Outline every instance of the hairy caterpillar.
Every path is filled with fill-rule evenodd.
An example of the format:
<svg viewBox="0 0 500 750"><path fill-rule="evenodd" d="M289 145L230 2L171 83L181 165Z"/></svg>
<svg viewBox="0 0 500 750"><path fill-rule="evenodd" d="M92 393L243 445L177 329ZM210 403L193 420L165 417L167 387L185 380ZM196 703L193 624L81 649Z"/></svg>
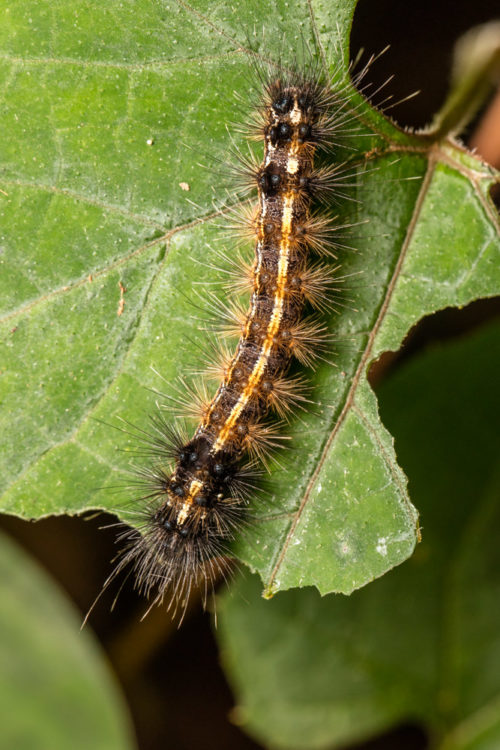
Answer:
<svg viewBox="0 0 500 750"><path fill-rule="evenodd" d="M152 419L153 434L143 439L154 461L139 471L138 482L142 488L139 530L126 530L119 538L125 544L113 575L131 563L138 590L160 602L168 593L174 602L184 604L195 580L203 579L206 593L227 569L229 546L244 524L257 466L277 443L279 426L268 419L274 411L280 417L306 401L304 376L287 376L292 359L310 368L327 347L330 337L326 327L307 307L320 311L330 305L329 294L338 282L334 269L310 255L334 255L334 233L339 228L328 215L314 208L318 199L328 201L350 173L340 165L318 166L319 151L335 152L335 136L352 117L344 100L317 69L294 70L271 64L258 68L262 95L250 133L264 141L264 158L259 164L242 159L238 170L258 193L258 206L246 224L255 239L255 260L243 273L251 288L250 310L234 315L239 341L233 354L221 346L217 368L222 382L211 400L188 393L191 409L199 413L199 425L189 437L159 414Z"/></svg>

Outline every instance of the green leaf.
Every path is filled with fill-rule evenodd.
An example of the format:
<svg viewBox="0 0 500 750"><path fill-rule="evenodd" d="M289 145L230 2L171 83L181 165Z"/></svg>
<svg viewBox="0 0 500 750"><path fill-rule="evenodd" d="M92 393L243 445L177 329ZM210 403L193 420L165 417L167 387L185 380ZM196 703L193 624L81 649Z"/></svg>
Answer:
<svg viewBox="0 0 500 750"><path fill-rule="evenodd" d="M259 598L260 583L253 577L240 577L235 588L220 601L217 633L227 674L238 699L237 720L269 748L333 748L368 737L402 721L421 722L431 734L433 750L491 750L500 746L500 554L496 531L500 523L500 453L498 372L500 365L500 325L498 321L465 340L458 340L414 358L383 384L378 393L382 417L395 436L398 456L408 475L411 493L421 512L424 539L412 559L377 582L348 598L331 595L322 599L313 588L279 594L271 603ZM388 539L379 539L380 554L386 554Z"/></svg>
<svg viewBox="0 0 500 750"><path fill-rule="evenodd" d="M23 750L66 750L70 747L76 750L124 750L135 747L128 715L116 685L107 668L98 645L88 629L80 633L81 619L51 580L20 548L2 534L0 548L0 699L2 709L2 747Z"/></svg>
<svg viewBox="0 0 500 750"><path fill-rule="evenodd" d="M224 292L220 272L210 264L210 248L220 239L220 216L237 197L228 192L223 161L241 137L227 134L226 126L241 116L232 92L245 96L250 87L248 43L267 57L284 57L305 44L329 67L336 86L343 86L355 114L350 150L339 152L338 158L350 158L357 171L351 200L338 207L339 219L356 225L342 241L357 248L341 252L342 272L348 276L342 312L327 321L338 340L330 359L313 373L315 412L291 424L291 444L273 475L273 502L255 510L260 521L234 552L262 577L268 596L280 589L313 584L322 592L351 592L406 559L415 547L417 520L388 432L379 420L376 399L365 377L370 364L386 349L397 349L409 329L425 313L493 294L500 287L498 217L488 195L494 173L450 140L438 143L402 132L376 112L347 83L347 40L355 0L271 2L253 0L243 5L167 3L154 0L54 3L19 1L6 4L0 36L0 75L2 82L3 137L0 146L0 184L2 340L1 362L2 510L28 518L100 507L118 512L131 498L100 489L123 482L129 459L119 450L137 442L97 420L121 426L120 417L146 430L157 398L148 388L174 395L174 379L202 362L199 346L205 340L194 290ZM265 33L254 35L268 16Z"/></svg>

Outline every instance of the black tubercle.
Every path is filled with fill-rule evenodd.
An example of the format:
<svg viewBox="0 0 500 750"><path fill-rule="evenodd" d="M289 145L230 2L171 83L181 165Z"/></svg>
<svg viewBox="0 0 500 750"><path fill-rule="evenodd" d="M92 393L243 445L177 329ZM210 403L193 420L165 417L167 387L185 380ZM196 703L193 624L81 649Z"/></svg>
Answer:
<svg viewBox="0 0 500 750"><path fill-rule="evenodd" d="M282 177L278 170L277 165L270 163L266 168L259 173L258 178L258 184L266 197L271 197L276 195L279 193L282 183Z"/></svg>
<svg viewBox="0 0 500 750"><path fill-rule="evenodd" d="M210 448L208 441L204 438L199 437L183 446L181 451L179 451L179 465L182 469L194 471L202 466L209 452Z"/></svg>
<svg viewBox="0 0 500 750"><path fill-rule="evenodd" d="M176 534L183 538L187 538L190 532L190 528L186 525L178 526L174 520L170 518L163 518L158 517L157 520L162 530L166 532Z"/></svg>
<svg viewBox="0 0 500 750"><path fill-rule="evenodd" d="M184 491L183 487L179 483L174 480L170 483L169 490L171 493L177 497L182 498L184 495Z"/></svg>
<svg viewBox="0 0 500 750"><path fill-rule="evenodd" d="M297 104L301 111L307 114L314 108L314 98L310 92L302 92L298 97Z"/></svg>
<svg viewBox="0 0 500 750"><path fill-rule="evenodd" d="M152 519L162 531L167 532L169 535L174 534L178 534L184 538L188 535L185 531L183 534L184 528L188 531L188 527L180 527L177 524L175 520L175 515L172 515L172 509L162 507L153 514Z"/></svg>
<svg viewBox="0 0 500 750"><path fill-rule="evenodd" d="M293 131L293 127L287 122L279 122L279 123L270 127L269 132L269 137L271 142L273 146L283 146L290 142L292 135Z"/></svg>
<svg viewBox="0 0 500 750"><path fill-rule="evenodd" d="M303 143L311 139L312 131L310 125L306 123L302 123L298 128L298 139L299 143Z"/></svg>
<svg viewBox="0 0 500 750"><path fill-rule="evenodd" d="M276 97L272 103L272 108L279 114L284 114L288 113L291 109L293 105L293 99L292 95L288 92L280 92Z"/></svg>

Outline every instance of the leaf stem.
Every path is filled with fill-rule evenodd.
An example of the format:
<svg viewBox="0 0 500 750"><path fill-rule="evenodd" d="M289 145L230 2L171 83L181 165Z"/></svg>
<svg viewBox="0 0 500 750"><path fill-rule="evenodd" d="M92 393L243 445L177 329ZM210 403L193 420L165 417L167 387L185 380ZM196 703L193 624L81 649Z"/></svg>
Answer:
<svg viewBox="0 0 500 750"><path fill-rule="evenodd" d="M458 40L454 53L454 62L451 87L446 101L429 126L423 130L421 134L430 138L434 141L440 140L446 136L458 134L470 121L489 95L492 87L500 81L500 20L473 28Z"/></svg>

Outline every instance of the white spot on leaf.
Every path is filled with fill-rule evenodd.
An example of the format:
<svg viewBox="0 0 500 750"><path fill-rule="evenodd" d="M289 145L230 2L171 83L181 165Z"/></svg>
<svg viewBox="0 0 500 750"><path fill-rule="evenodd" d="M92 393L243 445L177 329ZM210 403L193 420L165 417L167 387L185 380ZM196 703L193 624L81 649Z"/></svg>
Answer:
<svg viewBox="0 0 500 750"><path fill-rule="evenodd" d="M380 537L377 542L376 549L377 552L381 555L385 557L387 554L387 539L384 537Z"/></svg>

